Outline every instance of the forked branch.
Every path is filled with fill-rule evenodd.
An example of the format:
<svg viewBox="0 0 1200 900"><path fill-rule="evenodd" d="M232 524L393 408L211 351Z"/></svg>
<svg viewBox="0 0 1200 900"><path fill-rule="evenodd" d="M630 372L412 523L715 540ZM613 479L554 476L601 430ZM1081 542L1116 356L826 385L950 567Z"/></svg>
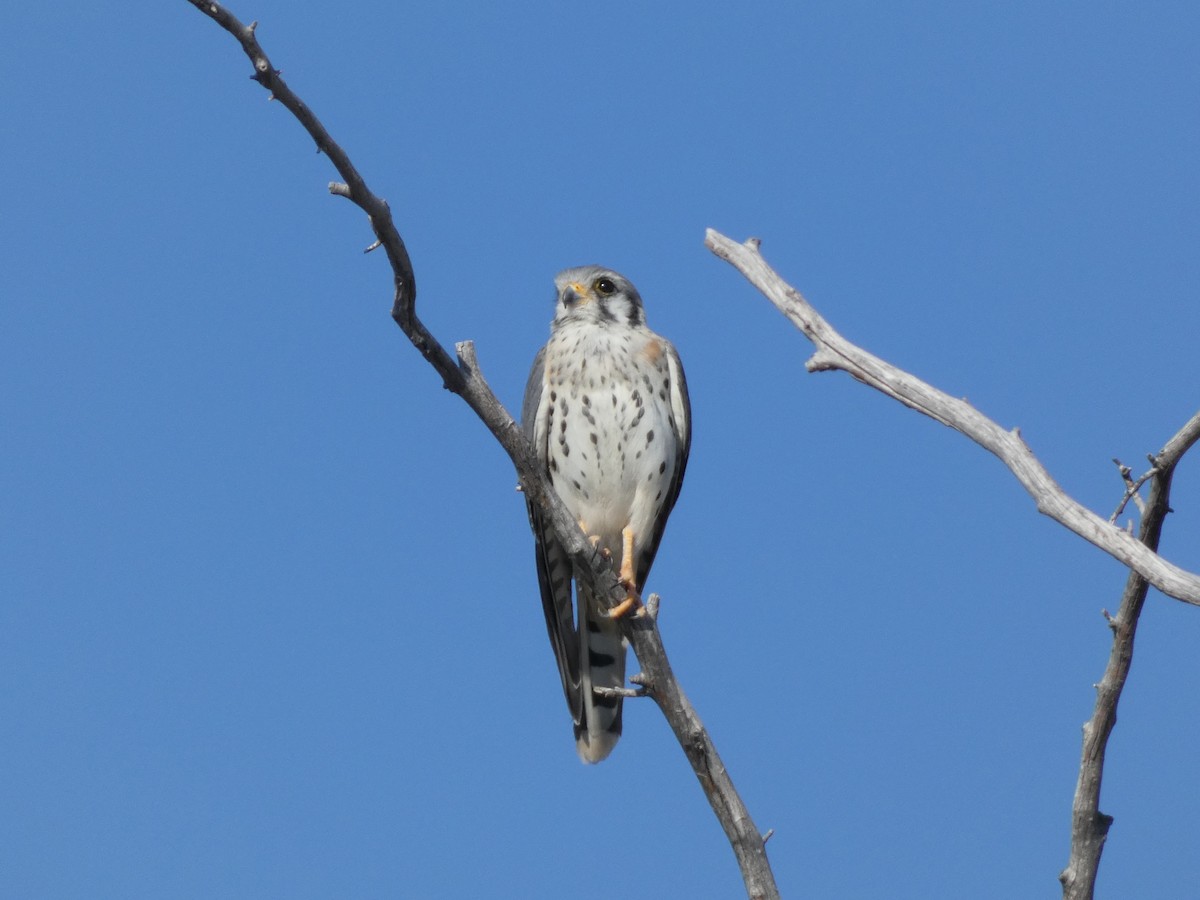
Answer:
<svg viewBox="0 0 1200 900"><path fill-rule="evenodd" d="M809 371L842 370L867 385L969 437L1001 459L1035 501L1037 509L1126 565L1168 596L1200 606L1200 576L1175 566L1130 534L1085 508L1063 491L1021 438L1019 429L1006 430L965 401L949 395L845 340L808 302L801 293L787 283L764 261L755 238L740 244L710 229L705 244L719 257L731 263L814 343L815 352L805 365Z"/></svg>
<svg viewBox="0 0 1200 900"><path fill-rule="evenodd" d="M1038 509L1128 566L1131 570L1117 615L1108 619L1113 632L1113 645L1106 671L1099 685L1093 715L1084 727L1082 759L1073 806L1070 862L1059 875L1065 900L1091 900L1102 849L1113 819L1099 811L1099 799L1107 741L1115 724L1117 705L1130 668L1138 619L1151 584L1176 599L1200 606L1200 579L1156 555L1162 526L1169 509L1170 482L1179 459L1200 439L1200 413L1194 415L1151 461L1151 470L1135 481L1129 468L1118 463L1127 490L1111 520L1106 522L1074 500L1057 485L1014 429L1008 432L964 401L954 398L848 342L829 325L799 292L786 283L762 258L757 239L740 244L710 229L705 243L719 257L733 264L812 341L817 350L806 365L809 371L840 370L900 402L964 434L1000 458L1035 500ZM1138 491L1148 480L1151 484L1149 500L1138 504L1143 517L1138 538L1112 524L1130 500L1140 501Z"/></svg>
<svg viewBox="0 0 1200 900"><path fill-rule="evenodd" d="M481 376L470 341L458 344L456 360L431 334L417 316L415 280L411 261L386 203L370 190L347 156L301 99L287 86L257 41L254 23L247 27L220 4L201 0L187 0L236 38L254 67L254 78L296 117L337 170L343 181L329 185L332 193L349 199L367 213L378 244L386 251L393 273L393 320L442 377L445 387L465 399L510 456L527 499L539 506L573 560L577 574L597 596L606 598L611 608L627 596L610 564L591 546L539 468L530 444ZM707 732L674 677L653 616L622 617L622 629L634 649L644 672L639 682L659 706L684 751L735 852L749 897L770 900L779 896L765 851L764 842L739 796Z"/></svg>
<svg viewBox="0 0 1200 900"><path fill-rule="evenodd" d="M1093 714L1084 726L1080 770L1073 802L1070 860L1059 876L1065 900L1091 900L1103 848L1113 819L1099 810L1100 794L1108 739L1116 723L1118 703L1130 670L1138 621L1150 585L1141 574L1132 571L1127 579L1117 614L1107 618L1113 633L1113 644L1104 675L1096 687L1097 694ZM1200 417L1198 413L1151 460L1149 496L1142 508L1142 522L1138 539L1151 550L1157 550L1163 524L1169 509L1170 487L1175 468L1183 456L1200 438ZM1132 481L1122 468L1124 480ZM1140 487L1143 478L1133 482Z"/></svg>

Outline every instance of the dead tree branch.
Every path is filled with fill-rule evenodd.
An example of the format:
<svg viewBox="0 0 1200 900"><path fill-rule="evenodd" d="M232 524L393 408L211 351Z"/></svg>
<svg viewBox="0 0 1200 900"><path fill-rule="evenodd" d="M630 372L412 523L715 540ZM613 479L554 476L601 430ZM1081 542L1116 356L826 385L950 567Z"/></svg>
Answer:
<svg viewBox="0 0 1200 900"><path fill-rule="evenodd" d="M454 359L417 318L415 280L411 261L385 201L371 191L348 157L302 100L288 87L259 44L255 35L256 23L246 26L219 4L202 0L187 0L236 38L254 67L253 77L293 114L333 164L343 181L329 185L331 193L348 198L367 213L378 244L385 249L393 272L394 291L392 315L398 326L441 376L447 389L461 396L484 423L511 458L526 497L540 507L571 556L578 576L600 597L606 597L611 608L627 596L610 564L590 545L536 463L535 454L516 423L495 396L478 369L471 341L458 344ZM654 618L626 616L621 620L623 632L632 645L644 672L638 682L659 706L684 751L735 852L749 897L770 900L779 896L765 851L764 841L736 790L707 732L672 673Z"/></svg>
<svg viewBox="0 0 1200 900"><path fill-rule="evenodd" d="M1117 706L1131 666L1136 629L1150 583L1138 572L1129 572L1117 615L1107 618L1113 633L1113 645L1104 675L1096 687L1097 695L1093 714L1083 727L1083 744L1079 776L1073 802L1071 848L1068 864L1060 874L1064 900L1091 900L1103 848L1113 819L1098 810L1107 743L1117 719ZM1145 502L1138 540L1151 550L1157 550L1163 524L1169 510L1169 494L1175 467L1186 452L1200 437L1200 417L1198 413L1151 460L1149 499ZM1130 476L1123 471L1123 477L1128 481Z"/></svg>
<svg viewBox="0 0 1200 900"><path fill-rule="evenodd" d="M903 404L967 436L1002 460L1032 497L1038 509L1133 570L1166 595L1194 605L1200 605L1200 577L1170 563L1132 535L1101 518L1066 494L1025 444L1018 429L1006 430L962 399L954 398L847 341L819 314L797 290L786 283L763 259L756 238L740 244L709 228L705 243L715 255L731 263L814 343L816 353L806 362L807 371L841 370Z"/></svg>

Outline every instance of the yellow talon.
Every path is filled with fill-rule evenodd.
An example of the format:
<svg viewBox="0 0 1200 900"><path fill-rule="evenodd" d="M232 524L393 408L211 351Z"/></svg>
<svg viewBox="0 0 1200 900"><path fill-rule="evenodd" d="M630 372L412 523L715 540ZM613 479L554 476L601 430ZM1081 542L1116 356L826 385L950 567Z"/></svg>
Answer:
<svg viewBox="0 0 1200 900"><path fill-rule="evenodd" d="M611 609L609 613L609 618L614 619L618 619L622 617L635 607L641 607L640 601L636 594L630 592L627 597L616 606Z"/></svg>

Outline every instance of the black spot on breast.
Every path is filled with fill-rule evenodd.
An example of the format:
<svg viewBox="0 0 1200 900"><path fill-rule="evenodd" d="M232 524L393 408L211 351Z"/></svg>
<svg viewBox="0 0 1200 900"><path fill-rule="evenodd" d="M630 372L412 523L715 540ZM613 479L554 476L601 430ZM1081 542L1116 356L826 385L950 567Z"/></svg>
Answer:
<svg viewBox="0 0 1200 900"><path fill-rule="evenodd" d="M660 462L659 473L660 475L664 473L665 473L666 466L666 462L664 460L661 464Z"/></svg>
<svg viewBox="0 0 1200 900"><path fill-rule="evenodd" d="M590 435L590 439L593 444L598 444L598 436L594 431Z"/></svg>
<svg viewBox="0 0 1200 900"><path fill-rule="evenodd" d="M646 440L646 444L648 445L653 442L655 435L654 430L652 429L647 432Z"/></svg>
<svg viewBox="0 0 1200 900"><path fill-rule="evenodd" d="M551 457L549 467L551 472L557 472L558 468L557 462L555 458Z"/></svg>

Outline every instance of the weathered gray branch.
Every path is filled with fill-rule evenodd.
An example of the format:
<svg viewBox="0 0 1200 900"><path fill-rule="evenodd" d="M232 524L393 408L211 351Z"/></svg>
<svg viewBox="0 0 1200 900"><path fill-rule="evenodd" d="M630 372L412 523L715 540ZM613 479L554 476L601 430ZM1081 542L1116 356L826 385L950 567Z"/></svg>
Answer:
<svg viewBox="0 0 1200 900"><path fill-rule="evenodd" d="M627 595L611 565L591 546L539 468L530 444L481 376L471 342L459 343L455 360L431 334L416 315L416 287L411 261L385 201L370 191L344 151L332 139L316 117L284 82L255 38L256 22L247 27L220 4L198 0L187 0L237 39L254 67L254 79L291 111L334 165L344 182L329 185L332 193L348 198L368 214L378 245L385 249L393 272L394 291L392 316L399 327L442 377L446 388L462 397L486 425L511 458L526 496L540 507L571 556L578 576L613 607ZM652 616L625 616L621 627L634 649L643 670L640 682L662 711L684 751L735 852L749 897L764 900L779 897L761 836L741 800L707 732L672 673L655 620Z"/></svg>
<svg viewBox="0 0 1200 900"><path fill-rule="evenodd" d="M1127 489L1112 519L1107 523L1065 494L1020 438L1019 430L1006 431L964 401L954 398L848 342L762 259L757 239L740 244L710 229L705 243L719 257L733 264L815 344L816 352L806 365L808 371L841 370L900 402L968 436L1000 458L1035 499L1037 508L1131 568L1117 616L1108 618L1114 637L1109 662L1098 688L1093 715L1084 726L1082 758L1073 806L1071 851L1068 864L1059 876L1065 900L1091 900L1102 850L1113 819L1098 810L1107 741L1116 722L1116 708L1130 669L1138 618L1151 584L1174 598L1200 606L1200 578L1177 567L1157 555L1162 526L1168 512L1171 478L1180 459L1200 438L1200 413L1194 415L1151 461L1151 470L1135 481L1127 466L1120 467ZM1143 518L1137 539L1112 523L1145 482L1151 481L1150 497L1140 508Z"/></svg>
<svg viewBox="0 0 1200 900"><path fill-rule="evenodd" d="M1148 581L1137 572L1129 572L1117 615L1108 618L1113 634L1113 645L1104 675L1096 687L1097 694L1093 715L1083 727L1083 743L1080 770L1073 802L1071 848L1068 864L1060 874L1064 900L1091 900L1103 848L1113 819L1099 810L1100 794L1107 743L1117 719L1117 706L1131 666L1136 629L1149 587ZM1163 523L1169 510L1170 487L1175 468L1183 456L1200 438L1200 417L1198 413L1151 460L1149 497L1144 506L1139 540L1152 551L1158 548Z"/></svg>
<svg viewBox="0 0 1200 900"><path fill-rule="evenodd" d="M1037 509L1134 570L1162 592L1187 603L1200 605L1200 577L1167 561L1135 537L1096 515L1066 494L1022 440L1019 429L1006 430L961 399L949 395L847 341L828 324L798 291L786 283L763 259L756 239L741 244L710 229L705 244L719 257L731 263L814 343L815 352L805 365L809 371L840 370L904 404L964 434L1001 459L1035 500Z"/></svg>

